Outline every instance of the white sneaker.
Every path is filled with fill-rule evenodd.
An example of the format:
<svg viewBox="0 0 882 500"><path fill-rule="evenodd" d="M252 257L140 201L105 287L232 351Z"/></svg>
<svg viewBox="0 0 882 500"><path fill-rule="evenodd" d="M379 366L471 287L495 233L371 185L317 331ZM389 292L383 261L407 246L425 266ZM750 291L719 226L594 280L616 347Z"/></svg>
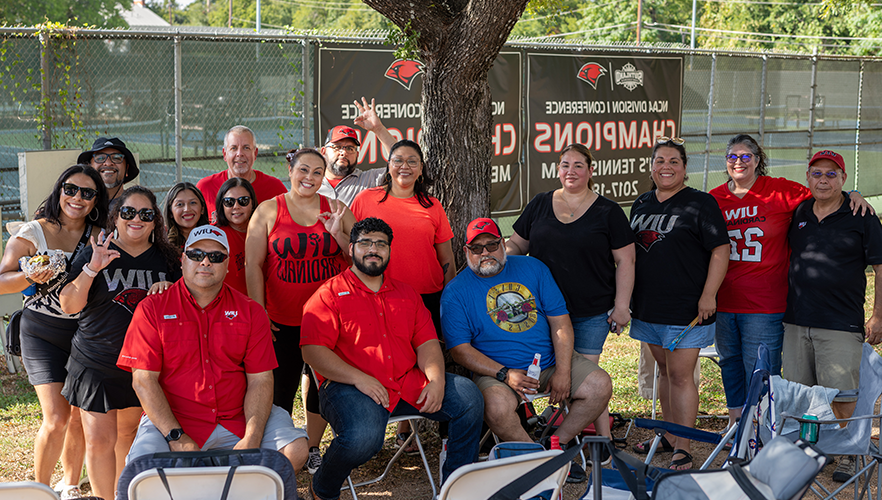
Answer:
<svg viewBox="0 0 882 500"><path fill-rule="evenodd" d="M63 488L60 494L60 500L76 499L84 497L83 496L78 486L74 485L70 485L63 487Z"/></svg>

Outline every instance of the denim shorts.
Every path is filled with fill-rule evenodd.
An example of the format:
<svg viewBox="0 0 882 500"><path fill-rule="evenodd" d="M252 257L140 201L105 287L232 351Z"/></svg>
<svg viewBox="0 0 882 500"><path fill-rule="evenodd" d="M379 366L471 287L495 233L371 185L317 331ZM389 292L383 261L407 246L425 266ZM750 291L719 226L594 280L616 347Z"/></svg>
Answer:
<svg viewBox="0 0 882 500"><path fill-rule="evenodd" d="M604 313L595 316L585 317L572 317L571 320L574 332L574 350L580 354L587 355L601 355L609 330L610 325L606 322L609 316Z"/></svg>
<svg viewBox="0 0 882 500"><path fill-rule="evenodd" d="M665 347L677 337L689 325L667 325L644 322L635 318L631 320L630 335L633 339L660 346ZM715 329L715 324L708 325L696 325L681 339L676 348L704 348L714 343Z"/></svg>

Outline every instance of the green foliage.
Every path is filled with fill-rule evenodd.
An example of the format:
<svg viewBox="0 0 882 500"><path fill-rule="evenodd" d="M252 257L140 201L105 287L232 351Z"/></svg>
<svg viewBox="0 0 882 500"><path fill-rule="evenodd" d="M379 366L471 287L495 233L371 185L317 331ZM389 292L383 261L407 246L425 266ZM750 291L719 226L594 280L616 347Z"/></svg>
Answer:
<svg viewBox="0 0 882 500"><path fill-rule="evenodd" d="M389 30L386 43L398 47L393 55L399 59L419 59L419 41L420 33L412 28L412 24L410 19L402 30L399 26L394 26Z"/></svg>
<svg viewBox="0 0 882 500"><path fill-rule="evenodd" d="M119 14L119 10L127 10L131 8L132 0L79 0L75 1L65 0L1 0L0 5L0 22L8 26L34 25L45 22L56 23L91 25L104 28L125 27L125 22Z"/></svg>

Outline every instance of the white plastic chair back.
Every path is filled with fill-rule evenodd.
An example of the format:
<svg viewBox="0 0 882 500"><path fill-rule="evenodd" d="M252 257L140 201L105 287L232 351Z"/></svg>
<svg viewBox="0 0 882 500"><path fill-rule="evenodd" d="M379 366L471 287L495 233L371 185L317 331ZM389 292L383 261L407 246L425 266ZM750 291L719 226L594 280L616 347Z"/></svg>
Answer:
<svg viewBox="0 0 882 500"><path fill-rule="evenodd" d="M190 468L163 468L169 487L175 500L217 500L221 498L229 467L192 467ZM284 486L281 477L274 470L261 466L239 466L235 472L227 500L284 500ZM139 473L129 484L128 495L130 500L152 500L168 498L168 494L156 468Z"/></svg>
<svg viewBox="0 0 882 500"><path fill-rule="evenodd" d="M509 483L522 476L562 452L558 450L544 451L490 461L479 462L461 467L452 473L451 477L445 481L437 500L485 500ZM544 479L520 497L526 499L537 495L542 491L553 490L552 498L557 498L565 482L569 469L569 462L550 476Z"/></svg>
<svg viewBox="0 0 882 500"><path fill-rule="evenodd" d="M11 482L7 483L0 483L0 500L57 500L59 498L51 488L45 484L33 482Z"/></svg>

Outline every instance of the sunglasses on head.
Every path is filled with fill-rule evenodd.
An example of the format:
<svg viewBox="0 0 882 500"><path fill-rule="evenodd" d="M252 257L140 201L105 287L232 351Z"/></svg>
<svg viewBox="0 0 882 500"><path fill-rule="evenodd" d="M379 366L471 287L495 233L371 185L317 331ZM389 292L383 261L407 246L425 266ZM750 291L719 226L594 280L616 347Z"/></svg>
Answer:
<svg viewBox="0 0 882 500"><path fill-rule="evenodd" d="M726 157L727 163L732 163L732 164L736 163L739 158L743 163L749 163L755 155L751 154L745 154L741 155L731 154L727 154Z"/></svg>
<svg viewBox="0 0 882 500"><path fill-rule="evenodd" d="M73 197L79 192L83 200L88 201L92 200L97 196L98 192L96 189L84 187L81 187L71 183L64 183L62 186L63 192L66 196Z"/></svg>
<svg viewBox="0 0 882 500"><path fill-rule="evenodd" d="M202 262L207 257L210 263L216 264L224 262L228 257L228 255L220 251L206 252L202 250L194 249L185 251L185 255L191 260L195 262Z"/></svg>
<svg viewBox="0 0 882 500"><path fill-rule="evenodd" d="M682 145L686 142L684 139L677 137L673 137L661 136L656 139L656 144L664 144L670 142L676 145Z"/></svg>
<svg viewBox="0 0 882 500"><path fill-rule="evenodd" d="M130 206L124 206L120 208L119 217L125 220L133 220L137 214L142 222L152 222L155 218L155 210L148 208L143 208L139 210Z"/></svg>
<svg viewBox="0 0 882 500"><path fill-rule="evenodd" d="M224 197L222 200L223 205L228 208L233 208L238 201L239 206L246 207L249 205L251 200L250 196L242 196L237 198L229 197Z"/></svg>
<svg viewBox="0 0 882 500"><path fill-rule="evenodd" d="M502 238L489 243L481 245L482 244L474 244L466 245L470 252L475 255L481 255L484 251L485 248L488 253L496 252L502 242Z"/></svg>

